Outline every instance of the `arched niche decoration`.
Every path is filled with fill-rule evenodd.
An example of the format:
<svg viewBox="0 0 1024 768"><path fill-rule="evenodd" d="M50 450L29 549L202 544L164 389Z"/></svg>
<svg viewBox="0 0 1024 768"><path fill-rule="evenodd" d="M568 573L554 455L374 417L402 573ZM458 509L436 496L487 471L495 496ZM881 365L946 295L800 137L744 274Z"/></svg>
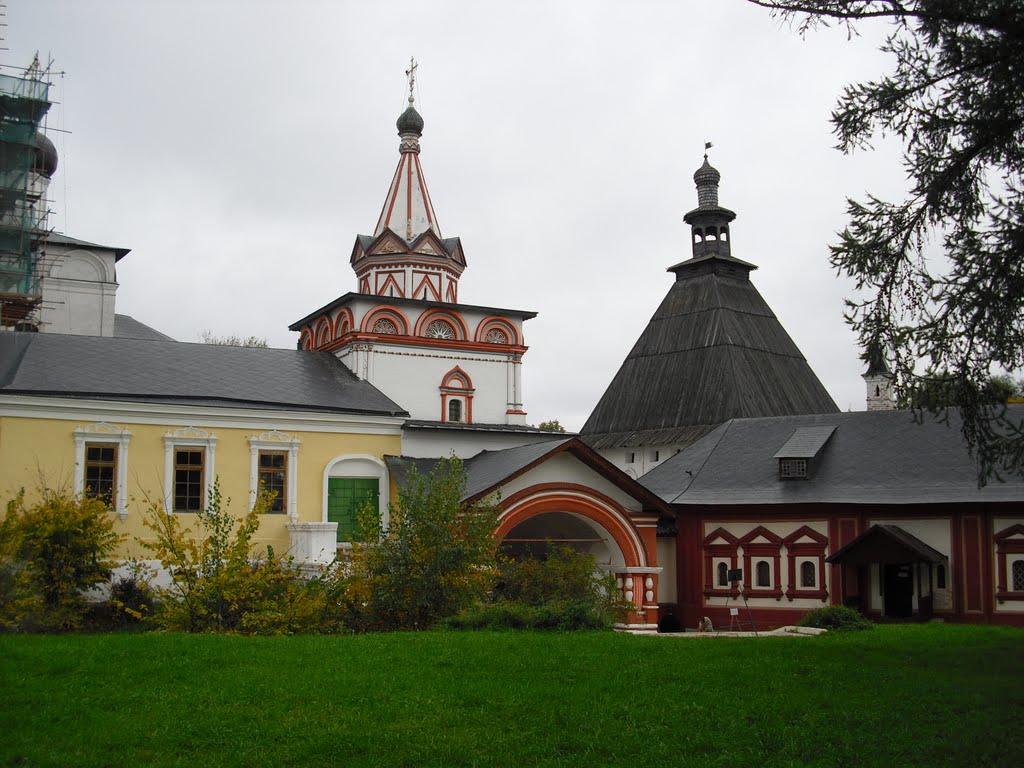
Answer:
<svg viewBox="0 0 1024 768"><path fill-rule="evenodd" d="M415 331L415 336L426 336L428 328L435 321L443 321L453 328L455 339L461 341L469 338L465 322L459 313L441 309L432 309L423 313L417 321Z"/></svg>
<svg viewBox="0 0 1024 768"><path fill-rule="evenodd" d="M315 336L316 341L315 344L316 348L320 348L326 346L332 341L333 335L333 329L330 320L327 316L322 316L317 322Z"/></svg>
<svg viewBox="0 0 1024 768"><path fill-rule="evenodd" d="M109 265L103 258L91 251L80 249L75 249L56 258L49 271L49 276L53 278L79 280L90 282L112 283L116 282Z"/></svg>
<svg viewBox="0 0 1024 768"><path fill-rule="evenodd" d="M409 322L405 315L397 308L389 305L378 307L369 312L363 317L360 330L367 333L372 333L375 326L378 322L384 320L389 321L394 324L397 335L409 335Z"/></svg>
<svg viewBox="0 0 1024 768"><path fill-rule="evenodd" d="M354 322L352 313L350 309L346 307L341 309L334 317L334 338L338 339L351 332L354 328Z"/></svg>
<svg viewBox="0 0 1024 768"><path fill-rule="evenodd" d="M502 343L498 341L488 341L488 334L493 331L497 331L505 335L507 344L513 346L522 346L522 341L519 333L514 324L502 318L494 316L490 316L481 321L477 327L475 341L481 343Z"/></svg>

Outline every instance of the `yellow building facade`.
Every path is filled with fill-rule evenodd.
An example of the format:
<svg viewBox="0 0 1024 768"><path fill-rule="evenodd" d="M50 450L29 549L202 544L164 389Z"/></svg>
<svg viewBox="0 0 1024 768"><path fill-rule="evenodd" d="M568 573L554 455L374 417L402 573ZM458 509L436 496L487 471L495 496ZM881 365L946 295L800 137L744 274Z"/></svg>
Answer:
<svg viewBox="0 0 1024 768"><path fill-rule="evenodd" d="M30 500L47 487L98 496L108 502L117 532L127 536L119 556L145 558L139 541L153 538L144 524L147 509L159 505L182 516L184 525L195 530L194 517L207 507L215 478L232 514L240 516L250 509L261 486L276 493L273 509L261 522L255 545L294 555L299 561L327 562L334 557L336 543L351 537L351 522L336 498L347 488L372 489L382 514L386 516L392 486L384 456L401 454L401 429L406 415L378 392L355 381L340 363L325 355L317 363L333 377L326 383L341 394L318 404L312 388L325 371L315 368L289 372L294 356L311 354L299 351L202 349L202 345L150 342L131 351L134 356L172 347L205 373L146 391L141 381L130 387L135 394L100 392L70 394L73 388L88 384L69 374L39 375L61 360L61 350L41 334L5 334L5 338L28 336L25 355L8 354L10 383L0 393L0 500L12 499L22 488ZM271 401L256 402L236 385L237 378L214 376L217 370L240 374L239 363L259 365L264 389L285 393ZM115 358L124 351L122 342L101 339ZM101 376L112 384L124 378L113 365ZM200 401L187 403L182 395L186 391Z"/></svg>

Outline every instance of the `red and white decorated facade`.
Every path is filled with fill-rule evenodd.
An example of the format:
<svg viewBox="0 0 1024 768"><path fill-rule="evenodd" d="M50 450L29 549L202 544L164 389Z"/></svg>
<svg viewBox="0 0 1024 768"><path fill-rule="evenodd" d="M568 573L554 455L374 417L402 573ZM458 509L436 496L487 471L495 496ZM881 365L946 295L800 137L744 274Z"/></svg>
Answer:
<svg viewBox="0 0 1024 768"><path fill-rule="evenodd" d="M368 381L405 408L413 420L448 425L524 426L521 363L526 350L523 323L537 314L533 312L463 304L458 302L458 281L467 264L459 237L443 238L419 158L423 121L414 106L411 87L408 107L397 121L400 158L372 236L358 235L349 260L357 278L358 292L346 294L289 326L300 333L299 348L332 352L362 379Z"/></svg>

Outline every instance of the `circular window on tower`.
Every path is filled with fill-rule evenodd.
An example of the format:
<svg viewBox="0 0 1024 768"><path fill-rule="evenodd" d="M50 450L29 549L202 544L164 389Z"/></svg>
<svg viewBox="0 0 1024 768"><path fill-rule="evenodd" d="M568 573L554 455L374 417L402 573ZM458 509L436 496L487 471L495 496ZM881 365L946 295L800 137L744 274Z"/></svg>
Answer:
<svg viewBox="0 0 1024 768"><path fill-rule="evenodd" d="M372 328L372 332L382 334L396 335L398 331L397 327L392 320L385 318L381 318L375 322Z"/></svg>
<svg viewBox="0 0 1024 768"><path fill-rule="evenodd" d="M485 337L485 342L493 344L509 344L508 337L503 330L497 328L493 328L488 330Z"/></svg>
<svg viewBox="0 0 1024 768"><path fill-rule="evenodd" d="M423 335L428 338L454 340L456 337L455 330L451 324L443 320L433 320L426 328Z"/></svg>

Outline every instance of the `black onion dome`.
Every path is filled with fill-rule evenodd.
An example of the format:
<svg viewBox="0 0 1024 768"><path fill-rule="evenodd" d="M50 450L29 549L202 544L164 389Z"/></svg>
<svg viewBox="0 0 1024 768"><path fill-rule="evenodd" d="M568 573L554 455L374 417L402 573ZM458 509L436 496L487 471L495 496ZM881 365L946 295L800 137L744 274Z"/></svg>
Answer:
<svg viewBox="0 0 1024 768"><path fill-rule="evenodd" d="M719 171L710 165L706 155L702 166L695 172L693 177L694 181L697 186L703 186L707 184L711 184L718 185L722 176Z"/></svg>
<svg viewBox="0 0 1024 768"><path fill-rule="evenodd" d="M55 146L43 133L37 132L35 135L35 151L33 161L33 170L43 175L48 178L52 178L57 169L58 161L58 154Z"/></svg>
<svg viewBox="0 0 1024 768"><path fill-rule="evenodd" d="M399 133L411 133L422 134L424 124L424 120L411 104L401 115L398 119L396 125Z"/></svg>

